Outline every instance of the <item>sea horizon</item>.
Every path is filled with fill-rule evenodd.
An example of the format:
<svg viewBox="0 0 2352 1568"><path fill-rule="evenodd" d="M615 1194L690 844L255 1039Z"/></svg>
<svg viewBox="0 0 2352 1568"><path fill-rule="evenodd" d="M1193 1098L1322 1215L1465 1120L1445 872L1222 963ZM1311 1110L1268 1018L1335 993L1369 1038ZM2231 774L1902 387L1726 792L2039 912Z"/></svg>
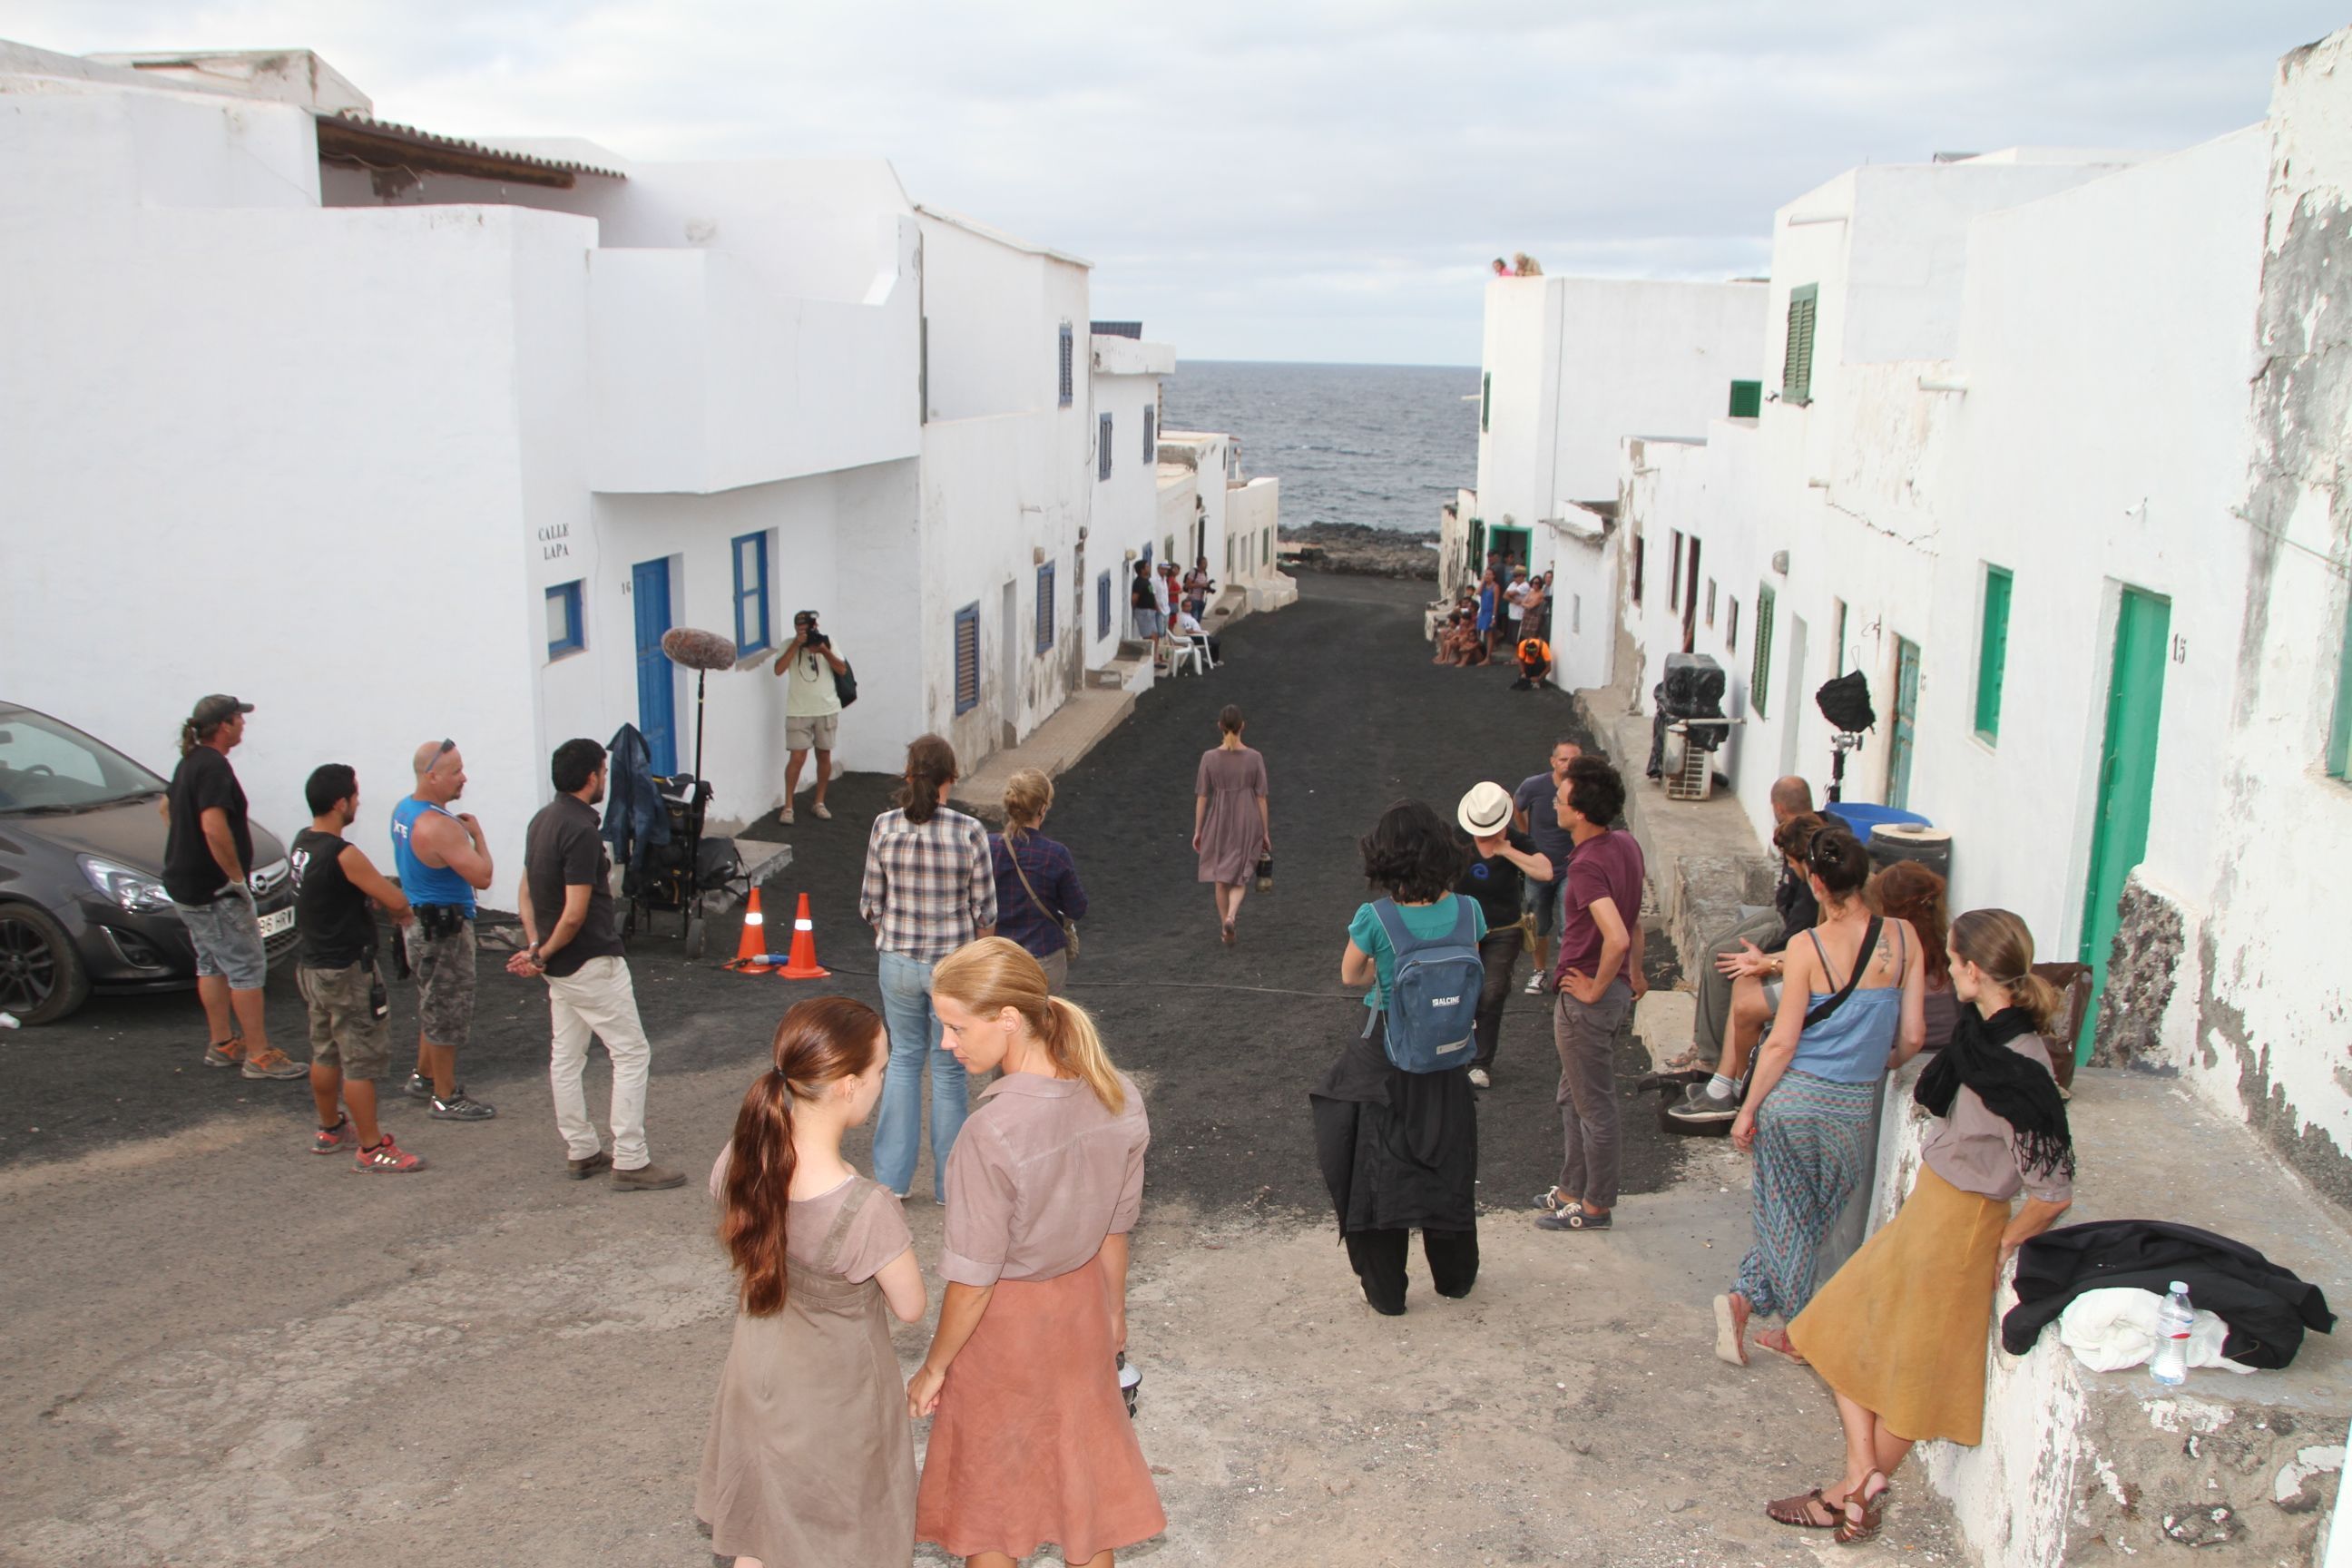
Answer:
<svg viewBox="0 0 2352 1568"><path fill-rule="evenodd" d="M1476 477L1478 367L1278 361L1180 360L1177 372L1163 384L1163 428L1228 432L1240 440L1244 474L1275 476L1282 481L1281 523L1287 530L1320 523L1353 523L1389 531L1424 531L1440 526L1440 508Z"/></svg>

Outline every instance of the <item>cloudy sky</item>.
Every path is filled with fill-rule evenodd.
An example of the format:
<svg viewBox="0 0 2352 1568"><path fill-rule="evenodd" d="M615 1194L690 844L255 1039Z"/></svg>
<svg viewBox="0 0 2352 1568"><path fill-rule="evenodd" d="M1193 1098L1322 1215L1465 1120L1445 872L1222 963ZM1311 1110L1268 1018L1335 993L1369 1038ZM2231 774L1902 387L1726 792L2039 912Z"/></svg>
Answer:
<svg viewBox="0 0 2352 1568"><path fill-rule="evenodd" d="M1984 0L1931 7L1846 0L1463 0L1444 4L1198 0L1193 4L820 4L750 0L0 0L0 37L62 51L309 46L357 83L384 116L448 134L581 134L638 160L749 155L887 156L915 197L1093 259L1096 315L1137 319L1191 358L1475 363L1482 279L1489 257L1527 249L1550 271L1709 279L1761 271L1771 210L1848 165L2025 143L2173 150L2261 119L2278 56L2352 19L2344 10L2297 0Z"/></svg>

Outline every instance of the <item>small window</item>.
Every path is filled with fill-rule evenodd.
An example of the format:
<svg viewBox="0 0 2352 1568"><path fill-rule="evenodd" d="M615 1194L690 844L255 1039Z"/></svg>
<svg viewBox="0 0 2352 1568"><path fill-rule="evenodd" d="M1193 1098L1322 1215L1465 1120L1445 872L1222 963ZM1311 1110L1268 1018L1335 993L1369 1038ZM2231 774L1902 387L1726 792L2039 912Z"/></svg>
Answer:
<svg viewBox="0 0 2352 1568"><path fill-rule="evenodd" d="M1684 552L1684 537L1680 531L1670 531L1670 564L1668 609L1675 610L1680 609L1682 570Z"/></svg>
<svg viewBox="0 0 2352 1568"><path fill-rule="evenodd" d="M1974 722L1975 734L1990 745L1997 742L1999 729L2012 584L2012 572L1989 564L1985 566Z"/></svg>
<svg viewBox="0 0 2352 1568"><path fill-rule="evenodd" d="M979 608L976 602L955 612L953 623L954 670L954 713L961 715L978 706L980 692Z"/></svg>
<svg viewBox="0 0 2352 1568"><path fill-rule="evenodd" d="M1813 364L1818 293L1818 284L1809 284L1791 289L1786 322L1782 401L1801 406L1810 403L1811 374Z"/></svg>
<svg viewBox="0 0 2352 1568"><path fill-rule="evenodd" d="M1055 645L1056 633L1055 601L1055 591L1056 563L1048 562L1036 568L1036 653L1041 656L1050 651Z"/></svg>
<svg viewBox="0 0 2352 1568"><path fill-rule="evenodd" d="M1571 608L1570 629L1571 635L1580 634L1580 595L1571 595Z"/></svg>
<svg viewBox="0 0 2352 1568"><path fill-rule="evenodd" d="M1111 414L1106 413L1099 416L1097 450L1097 480L1108 480L1111 478L1113 463L1112 448L1114 430L1114 419Z"/></svg>
<svg viewBox="0 0 2352 1568"><path fill-rule="evenodd" d="M1728 404L1728 416L1735 418L1759 416L1761 403L1762 384L1760 381L1736 380L1731 382Z"/></svg>
<svg viewBox="0 0 2352 1568"><path fill-rule="evenodd" d="M1142 436L1142 460L1148 464L1156 462L1156 409L1147 407L1142 412L1141 419Z"/></svg>
<svg viewBox="0 0 2352 1568"><path fill-rule="evenodd" d="M1261 565L1270 565L1273 532L1272 528L1261 531Z"/></svg>
<svg viewBox="0 0 2352 1568"><path fill-rule="evenodd" d="M1758 718L1769 717L1769 691L1776 602L1776 593L1769 584L1759 584L1749 685L1750 705Z"/></svg>
<svg viewBox="0 0 2352 1568"><path fill-rule="evenodd" d="M1480 430L1483 434L1490 429L1490 423L1492 395L1492 376L1490 372L1482 375Z"/></svg>
<svg viewBox="0 0 2352 1568"><path fill-rule="evenodd" d="M1177 562L1175 536L1171 533L1165 537L1160 558L1163 563L1173 563Z"/></svg>
<svg viewBox="0 0 2352 1568"><path fill-rule="evenodd" d="M1631 584L1631 599L1633 605L1640 606L1643 601L1645 552L1645 542L1642 534L1636 533L1632 540Z"/></svg>
<svg viewBox="0 0 2352 1568"><path fill-rule="evenodd" d="M2352 602L2347 602L2347 623L2339 657L2339 669L2326 758L2328 773L2339 779L2352 779Z"/></svg>
<svg viewBox="0 0 2352 1568"><path fill-rule="evenodd" d="M1847 603L1841 598L1833 600L1833 635L1832 668L1832 676L1845 674L1847 664L1846 643L1848 622Z"/></svg>
<svg viewBox="0 0 2352 1568"><path fill-rule="evenodd" d="M549 658L552 659L584 647L584 634L582 611L582 583L575 580L546 589L546 626Z"/></svg>
<svg viewBox="0 0 2352 1568"><path fill-rule="evenodd" d="M1736 650L1738 626L1738 605L1736 598L1727 596L1725 646L1727 652Z"/></svg>
<svg viewBox="0 0 2352 1568"><path fill-rule="evenodd" d="M1113 590L1112 574L1107 569L1098 574L1097 582L1097 627L1095 635L1097 639L1108 637L1111 629Z"/></svg>
<svg viewBox="0 0 2352 1568"><path fill-rule="evenodd" d="M768 540L765 531L737 537L733 542L735 637L739 651L747 653L766 649L770 645Z"/></svg>
<svg viewBox="0 0 2352 1568"><path fill-rule="evenodd" d="M1072 406L1074 403L1074 330L1070 323L1065 322L1059 326L1058 351L1058 405L1065 407Z"/></svg>
<svg viewBox="0 0 2352 1568"><path fill-rule="evenodd" d="M1709 577L1706 582L1704 614L1705 624L1711 628L1717 622L1717 581Z"/></svg>

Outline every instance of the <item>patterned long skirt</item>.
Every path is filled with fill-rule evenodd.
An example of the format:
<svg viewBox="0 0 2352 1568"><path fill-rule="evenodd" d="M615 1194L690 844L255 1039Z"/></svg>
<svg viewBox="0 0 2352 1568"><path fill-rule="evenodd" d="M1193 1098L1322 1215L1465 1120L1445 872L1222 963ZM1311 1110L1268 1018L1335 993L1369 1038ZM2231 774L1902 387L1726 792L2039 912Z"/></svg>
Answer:
<svg viewBox="0 0 2352 1568"><path fill-rule="evenodd" d="M1773 1089L1758 1113L1752 1204L1755 1243L1740 1263L1734 1288L1759 1315L1792 1318L1808 1305L1817 1286L1816 1255L1820 1243L1869 1173L1864 1168L1872 1144L1869 1134L1875 1106L1875 1083L1843 1083L1790 1069Z"/></svg>

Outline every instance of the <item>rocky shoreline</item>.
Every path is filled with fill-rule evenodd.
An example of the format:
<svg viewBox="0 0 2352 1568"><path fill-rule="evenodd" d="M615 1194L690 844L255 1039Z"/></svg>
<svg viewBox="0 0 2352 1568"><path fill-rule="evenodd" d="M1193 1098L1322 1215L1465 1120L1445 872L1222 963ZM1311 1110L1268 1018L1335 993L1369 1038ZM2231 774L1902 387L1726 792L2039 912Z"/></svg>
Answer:
<svg viewBox="0 0 2352 1568"><path fill-rule="evenodd" d="M1279 546L1286 569L1434 581L1438 567L1436 530L1400 531L1345 523L1316 523L1282 529Z"/></svg>

